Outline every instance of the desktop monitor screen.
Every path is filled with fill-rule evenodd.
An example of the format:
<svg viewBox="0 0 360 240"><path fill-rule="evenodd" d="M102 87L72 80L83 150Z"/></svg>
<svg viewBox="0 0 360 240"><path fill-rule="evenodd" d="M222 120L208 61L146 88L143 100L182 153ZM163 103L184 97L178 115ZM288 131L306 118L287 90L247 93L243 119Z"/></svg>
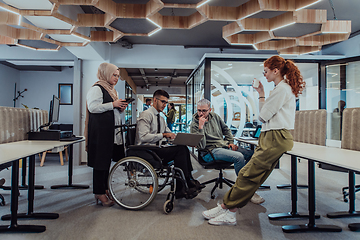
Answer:
<svg viewBox="0 0 360 240"><path fill-rule="evenodd" d="M60 103L60 99L54 95L53 94L53 98L51 102L50 103L49 120L49 124L56 122L58 122L59 118Z"/></svg>

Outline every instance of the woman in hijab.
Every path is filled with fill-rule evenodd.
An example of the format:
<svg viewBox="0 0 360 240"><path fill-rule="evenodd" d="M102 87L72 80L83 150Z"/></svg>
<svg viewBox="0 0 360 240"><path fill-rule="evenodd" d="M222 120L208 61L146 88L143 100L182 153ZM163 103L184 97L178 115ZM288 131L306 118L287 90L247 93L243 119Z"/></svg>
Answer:
<svg viewBox="0 0 360 240"><path fill-rule="evenodd" d="M114 202L109 194L107 182L110 168L111 160L117 161L124 157L124 151L121 134L115 134L120 131L114 127L121 124L121 114L126 108L128 104L122 99L118 99L118 94L114 87L118 82L120 75L119 69L115 65L108 63L103 63L99 65L97 76L99 80L91 88L87 94L87 118L85 131L86 139L86 149L88 153L88 166L93 167L93 192L95 195L96 203L105 206L112 206Z"/></svg>

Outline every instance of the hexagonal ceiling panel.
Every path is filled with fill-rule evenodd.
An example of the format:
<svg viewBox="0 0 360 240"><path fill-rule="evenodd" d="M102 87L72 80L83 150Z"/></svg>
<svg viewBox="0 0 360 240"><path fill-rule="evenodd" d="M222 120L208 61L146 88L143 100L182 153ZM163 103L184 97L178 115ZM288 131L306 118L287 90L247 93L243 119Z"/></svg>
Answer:
<svg viewBox="0 0 360 240"><path fill-rule="evenodd" d="M318 0L180 0L53 0L33 0L29 1L13 0L2 0L0 6L5 11L0 11L0 36L2 36L0 43L4 44L22 39L44 41L60 46L84 46L91 41L97 41L116 42L125 37L130 40L134 39L133 43L144 43L174 45L222 46L239 47L282 52L300 54L319 49L324 45L346 40L351 32L351 22L345 18L347 14L339 20L332 20L328 10L323 10L319 7L330 9ZM359 0L348 0L347 3L359 6ZM360 28L358 13L351 17L358 19L357 28ZM341 11L348 11L341 5ZM272 41L278 38L282 41ZM341 0L334 0L337 4Z"/></svg>

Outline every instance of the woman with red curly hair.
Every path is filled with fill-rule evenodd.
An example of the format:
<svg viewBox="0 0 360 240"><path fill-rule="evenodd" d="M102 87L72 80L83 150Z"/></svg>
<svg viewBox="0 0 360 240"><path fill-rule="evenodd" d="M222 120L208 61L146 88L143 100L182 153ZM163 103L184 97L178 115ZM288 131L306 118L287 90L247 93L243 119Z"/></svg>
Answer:
<svg viewBox="0 0 360 240"><path fill-rule="evenodd" d="M259 137L258 144L252 157L246 165L239 172L236 182L223 198L223 203L212 209L203 212L202 215L208 220L209 224L216 225L236 225L236 210L245 206L249 201L255 192L269 176L280 158L285 152L291 150L293 146L293 138L289 131L294 128L296 103L295 100L305 87L305 83L301 75L299 70L293 62L278 56L273 56L264 62L264 75L268 82L274 82L275 87L270 93L266 100L265 97L264 88L261 82L254 88L259 94L259 105L260 111L259 116L259 120L263 123L261 133Z"/></svg>

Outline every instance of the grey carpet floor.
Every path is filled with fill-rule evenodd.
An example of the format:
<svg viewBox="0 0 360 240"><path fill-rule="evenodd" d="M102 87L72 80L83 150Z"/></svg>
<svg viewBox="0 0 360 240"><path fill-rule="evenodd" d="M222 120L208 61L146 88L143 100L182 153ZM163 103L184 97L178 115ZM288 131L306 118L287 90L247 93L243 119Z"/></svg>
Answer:
<svg viewBox="0 0 360 240"><path fill-rule="evenodd" d="M188 200L184 199L176 200L174 210L168 215L163 213L163 205L166 199L167 189L159 193L151 204L144 209L137 211L126 210L117 205L107 208L95 204L92 192L92 172L90 167L77 165L74 169L73 183L90 185L90 189L80 190L71 189L63 190L54 190L49 187L53 185L67 183L68 169L66 162L64 167L59 164L58 155L48 155L44 167L39 167L39 162L37 158L36 176L35 180L37 185L44 185L45 189L35 191L35 197L34 212L51 212L60 213L60 218L53 220L19 220L18 224L37 224L46 226L46 231L42 233L12 233L8 234L0 233L0 239L12 240L23 239L150 239L158 240L167 239L300 239L360 239L360 233L350 231L347 226L349 223L360 222L360 218L348 218L330 219L326 217L327 212L348 211L348 204L342 200L341 188L348 184L348 177L345 173L323 170L316 167L316 212L321 215L321 219L316 220L316 224L327 224L340 226L343 230L339 233L283 233L281 225L307 224L307 219L298 219L275 221L270 221L267 216L269 213L287 212L291 210L290 190L278 190L275 185L290 183L290 157L284 156L280 162L280 169L276 169L265 183L271 186L271 190L259 190L258 193L267 200L261 206L250 203L237 212L237 226L211 226L203 219L201 212L216 205L229 188L225 186L221 189L216 190L216 199L211 199L210 194L213 184L209 185L194 199ZM205 170L194 160L194 175L200 182L216 177L218 173L214 170ZM300 213L307 213L307 189L298 189L298 209ZM301 160L298 166L298 184L307 184L307 161ZM0 215L10 214L10 191L0 190L7 202L6 206L0 206ZM18 212L27 212L27 191L21 190ZM5 170L0 173L0 178L4 177L7 181L6 185L10 184L11 171ZM225 176L231 179L235 179L235 174L233 170L225 170ZM1 225L9 224L9 221L0 221ZM360 179L356 176L357 183ZM360 204L358 199L355 204Z"/></svg>

